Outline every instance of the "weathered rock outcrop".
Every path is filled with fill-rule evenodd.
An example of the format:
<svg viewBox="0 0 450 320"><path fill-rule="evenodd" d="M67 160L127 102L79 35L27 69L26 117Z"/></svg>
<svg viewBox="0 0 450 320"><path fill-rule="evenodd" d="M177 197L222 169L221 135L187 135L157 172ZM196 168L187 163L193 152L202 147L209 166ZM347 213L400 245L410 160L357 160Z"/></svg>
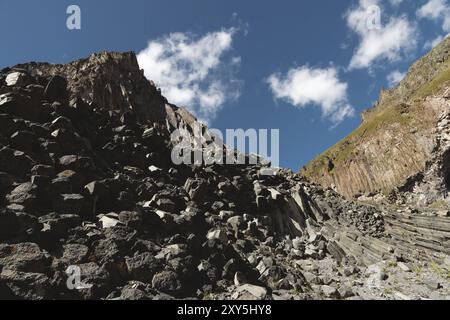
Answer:
<svg viewBox="0 0 450 320"><path fill-rule="evenodd" d="M347 137L315 159L301 170L301 174L325 187L332 187L340 193L349 198L365 194L382 193L397 201L395 194L407 191L414 195L400 195L401 201L415 202L424 205L443 199L447 199L449 186L448 135L450 72L450 39L446 39L426 56L413 65L406 76L396 88L382 92L378 103L362 115L362 125Z"/></svg>
<svg viewBox="0 0 450 320"><path fill-rule="evenodd" d="M123 112L131 110L143 120L150 120L156 122L164 122L167 101L160 93L155 85L146 79L138 64L135 54L131 52L124 53L110 52L102 52L90 55L87 59L78 60L68 64L58 65L43 63L34 63L18 65L13 68L19 75L23 71L37 79L38 84L44 84L50 76L61 76L64 80L57 77L47 84L46 93L51 93L52 88L58 95L67 88L69 101L76 98L80 98L106 111L110 110Z"/></svg>

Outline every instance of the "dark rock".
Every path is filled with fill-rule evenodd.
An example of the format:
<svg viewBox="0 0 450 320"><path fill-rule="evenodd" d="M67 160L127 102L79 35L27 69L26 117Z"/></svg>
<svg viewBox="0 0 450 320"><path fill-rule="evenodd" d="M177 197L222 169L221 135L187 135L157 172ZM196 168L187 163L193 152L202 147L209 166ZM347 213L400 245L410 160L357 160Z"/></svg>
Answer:
<svg viewBox="0 0 450 320"><path fill-rule="evenodd" d="M204 202L204 198L208 189L208 186L205 180L201 179L193 179L189 178L186 182L184 186L185 189L189 196L193 201L201 203L202 199Z"/></svg>
<svg viewBox="0 0 450 320"><path fill-rule="evenodd" d="M0 133L4 135L6 137L10 137L13 133L17 131L17 127L18 127L14 120L14 119L11 115L5 114L0 114Z"/></svg>
<svg viewBox="0 0 450 320"><path fill-rule="evenodd" d="M97 262L102 265L106 263L115 261L121 257L121 251L119 247L116 242L112 239L101 239L103 240L96 241L93 245L93 254Z"/></svg>
<svg viewBox="0 0 450 320"><path fill-rule="evenodd" d="M131 283L124 287L121 291L121 293L119 299L122 300L146 300L150 299L149 295L146 292L146 286L143 285L145 284L140 284L132 282Z"/></svg>
<svg viewBox="0 0 450 320"><path fill-rule="evenodd" d="M50 177L50 178L55 176L55 172L53 167L52 166L44 165L35 165L31 170L31 174L35 176L45 176Z"/></svg>
<svg viewBox="0 0 450 320"><path fill-rule="evenodd" d="M63 103L67 103L68 96L66 91L67 87L67 81L63 77L56 75L50 79L50 80L45 89L44 93L44 97L47 101L52 102L57 101Z"/></svg>
<svg viewBox="0 0 450 320"><path fill-rule="evenodd" d="M23 152L11 149L7 147L2 147L4 148L0 148L0 171L6 172L8 173L15 174L22 177L26 175L34 165L34 160Z"/></svg>
<svg viewBox="0 0 450 320"><path fill-rule="evenodd" d="M23 151L30 150L34 150L39 146L39 142L36 135L34 133L27 131L18 131L12 135L10 141L11 141L11 145L17 149Z"/></svg>
<svg viewBox="0 0 450 320"><path fill-rule="evenodd" d="M4 283L8 290L8 294L12 295L11 299L18 300L46 300L54 298L56 290L53 286L51 281L45 274L39 273L23 272L4 268L0 274L0 283Z"/></svg>
<svg viewBox="0 0 450 320"><path fill-rule="evenodd" d="M66 117L61 116L52 121L52 122L49 128L52 132L63 129L69 132L74 132L75 130L72 124L71 120Z"/></svg>
<svg viewBox="0 0 450 320"><path fill-rule="evenodd" d="M105 296L109 290L111 286L111 276L109 272L104 268L95 263L91 262L78 265L80 269L80 274L82 282L86 289L78 290L83 298L88 299L98 299Z"/></svg>
<svg viewBox="0 0 450 320"><path fill-rule="evenodd" d="M172 271L162 271L162 272L155 274L152 280L152 287L156 290L161 291L165 293L171 294L175 294L180 293L181 288L181 284L176 273Z"/></svg>
<svg viewBox="0 0 450 320"><path fill-rule="evenodd" d="M52 204L53 209L57 212L64 214L73 214L82 216L82 215L86 216L86 212L88 209L88 204L86 200L82 195L78 194L61 194L56 196Z"/></svg>
<svg viewBox="0 0 450 320"><path fill-rule="evenodd" d="M75 227L80 224L80 218L78 215L68 214L59 214L54 213L39 217L39 221L43 226L41 234L43 241L48 245L52 245L58 239L62 237L66 237L70 229Z"/></svg>
<svg viewBox="0 0 450 320"><path fill-rule="evenodd" d="M21 205L27 210L32 212L36 211L39 205L38 188L37 186L29 182L22 184L17 187L6 197L7 201L11 204L16 204Z"/></svg>
<svg viewBox="0 0 450 320"><path fill-rule="evenodd" d="M63 264L67 266L72 265L78 265L83 263L86 262L87 257L88 255L89 249L87 246L79 244L67 244L63 246L63 255L60 260Z"/></svg>
<svg viewBox="0 0 450 320"><path fill-rule="evenodd" d="M75 191L73 190L75 189L72 184L69 178L65 177L58 177L54 179L53 179L50 184L50 188L54 194L70 194Z"/></svg>
<svg viewBox="0 0 450 320"><path fill-rule="evenodd" d="M47 176L37 175L33 175L31 178L31 182L32 184L37 186L40 189L44 188L50 185L51 179L51 178Z"/></svg>
<svg viewBox="0 0 450 320"><path fill-rule="evenodd" d="M148 282L152 280L155 274L160 268L159 262L156 260L152 254L148 252L143 252L145 253L138 254L130 258L126 258L126 263L130 277L134 280L142 281L144 282Z"/></svg>
<svg viewBox="0 0 450 320"><path fill-rule="evenodd" d="M71 170L76 172L85 173L88 175L92 174L96 169L95 165L92 159L88 157L82 157L75 155L66 155L68 156L64 156L59 159L59 163L62 169L65 170Z"/></svg>
<svg viewBox="0 0 450 320"><path fill-rule="evenodd" d="M49 265L49 259L42 251L38 245L34 243L21 243L12 245L0 244L0 269L26 272L37 273L45 273Z"/></svg>
<svg viewBox="0 0 450 320"><path fill-rule="evenodd" d="M143 216L141 213L133 211L123 211L119 213L118 218L120 222L129 227L137 229L142 227L143 221Z"/></svg>
<svg viewBox="0 0 450 320"><path fill-rule="evenodd" d="M8 239L14 236L19 232L20 228L20 223L15 213L12 211L5 209L0 209L0 241L3 241Z"/></svg>
<svg viewBox="0 0 450 320"><path fill-rule="evenodd" d="M176 206L174 202L170 199L166 198L161 198L156 201L158 208L164 211L171 212L175 212L176 210Z"/></svg>
<svg viewBox="0 0 450 320"><path fill-rule="evenodd" d="M31 97L24 94L18 93L8 93L0 95L0 114L9 114L24 118L30 120L37 120L41 113L40 99L37 97Z"/></svg>

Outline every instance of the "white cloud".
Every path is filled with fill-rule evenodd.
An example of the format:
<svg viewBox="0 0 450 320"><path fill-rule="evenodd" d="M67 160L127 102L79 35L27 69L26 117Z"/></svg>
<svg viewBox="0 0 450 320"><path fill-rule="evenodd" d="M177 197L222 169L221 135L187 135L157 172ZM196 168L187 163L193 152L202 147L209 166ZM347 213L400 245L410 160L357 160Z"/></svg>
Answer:
<svg viewBox="0 0 450 320"><path fill-rule="evenodd" d="M398 6L404 1L402 0L389 0L389 2L390 2L392 6Z"/></svg>
<svg viewBox="0 0 450 320"><path fill-rule="evenodd" d="M349 69L354 69L371 68L377 62L384 60L391 62L398 60L401 56L415 47L417 42L416 27L405 17L391 17L388 22L383 26L381 22L382 15L379 0L360 0L358 5L347 12L346 16L347 24L351 30L358 34L360 42L350 62Z"/></svg>
<svg viewBox="0 0 450 320"><path fill-rule="evenodd" d="M347 97L347 83L339 81L337 70L332 67L325 69L314 69L304 66L292 69L290 69L286 75L277 74L273 74L268 77L267 81L276 99L281 99L295 106L302 108L309 104L320 106L323 116L329 119L336 124L342 121L346 118L354 115L354 109L348 104Z"/></svg>
<svg viewBox="0 0 450 320"><path fill-rule="evenodd" d="M442 23L442 29L446 32L450 32L450 7L446 0L430 0L418 9L416 13L419 18L433 20Z"/></svg>
<svg viewBox="0 0 450 320"><path fill-rule="evenodd" d="M393 70L387 77L388 85L390 88L394 87L405 77L406 73L402 72L401 72L398 70Z"/></svg>
<svg viewBox="0 0 450 320"><path fill-rule="evenodd" d="M172 103L186 107L202 120L208 122L214 119L227 100L239 98L240 81L235 78L236 69L240 63L240 57L230 57L229 54L232 48L233 37L237 31L234 27L206 34L201 37L186 33L173 33L159 39L150 41L145 49L140 52L137 56L140 67L144 69L146 77L154 81L157 86L161 88L163 95Z"/></svg>
<svg viewBox="0 0 450 320"><path fill-rule="evenodd" d="M438 36L434 39L426 41L424 45L424 49L429 50L433 49L435 47L441 42L444 40L445 36Z"/></svg>

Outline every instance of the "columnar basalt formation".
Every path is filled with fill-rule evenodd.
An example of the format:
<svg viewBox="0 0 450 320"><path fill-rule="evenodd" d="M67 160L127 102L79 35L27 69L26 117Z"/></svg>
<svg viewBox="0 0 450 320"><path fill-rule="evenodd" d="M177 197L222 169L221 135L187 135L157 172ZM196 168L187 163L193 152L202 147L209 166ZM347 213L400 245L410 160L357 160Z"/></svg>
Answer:
<svg viewBox="0 0 450 320"><path fill-rule="evenodd" d="M448 129L447 120L449 115L450 61L450 39L447 38L427 55L412 66L406 76L395 89L383 91L377 104L362 115L362 124L354 132L318 157L302 169L301 174L325 187L332 187L340 193L350 198L380 193L395 201L415 203L421 205L428 205L448 198L448 156L449 150L447 142ZM408 195L399 193L398 191L411 193Z"/></svg>

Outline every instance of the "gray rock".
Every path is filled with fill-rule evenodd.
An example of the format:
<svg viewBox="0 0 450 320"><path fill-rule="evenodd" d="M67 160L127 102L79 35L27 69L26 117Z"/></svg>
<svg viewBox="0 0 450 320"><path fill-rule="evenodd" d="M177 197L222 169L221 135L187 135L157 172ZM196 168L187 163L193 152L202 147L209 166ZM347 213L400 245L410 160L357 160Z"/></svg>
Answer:
<svg viewBox="0 0 450 320"><path fill-rule="evenodd" d="M61 260L66 266L73 265L78 265L84 263L87 258L89 250L90 249L86 246L81 244L67 244L63 246L63 255L61 259Z"/></svg>
<svg viewBox="0 0 450 320"><path fill-rule="evenodd" d="M45 273L48 267L50 262L47 256L36 243L20 243L11 245L4 244L0 244L0 269L2 268L6 270L20 271L30 273Z"/></svg>
<svg viewBox="0 0 450 320"><path fill-rule="evenodd" d="M405 272L411 272L411 269L403 262L398 262L397 264L400 269Z"/></svg>
<svg viewBox="0 0 450 320"><path fill-rule="evenodd" d="M235 231L241 230L246 228L244 220L242 216L235 216L233 217L232 217L227 220L227 224Z"/></svg>
<svg viewBox="0 0 450 320"><path fill-rule="evenodd" d="M263 287L249 284L245 284L236 288L236 289L232 296L233 299L246 300L261 300L265 299L267 295L267 290Z"/></svg>
<svg viewBox="0 0 450 320"><path fill-rule="evenodd" d="M175 272L171 271L163 271L154 275L154 276L152 280L152 287L156 290L164 292L162 293L174 294L179 293L181 289L181 283L178 278L178 276Z"/></svg>
<svg viewBox="0 0 450 320"><path fill-rule="evenodd" d="M323 295L327 298L333 299L337 299L340 298L340 295L338 290L334 287L327 285L322 285L321 287L321 291Z"/></svg>
<svg viewBox="0 0 450 320"><path fill-rule="evenodd" d="M346 286L341 286L338 290L340 298L344 299L349 298L355 296L354 292L353 291L350 287Z"/></svg>
<svg viewBox="0 0 450 320"><path fill-rule="evenodd" d="M158 262L153 255L147 252L143 252L145 253L135 255L135 256L130 258L126 258L126 263L130 277L134 280L142 281L144 282L148 282L152 280L155 274L159 270L160 266Z"/></svg>
<svg viewBox="0 0 450 320"><path fill-rule="evenodd" d="M10 204L16 204L24 206L27 210L31 211L35 211L39 203L38 200L38 187L30 182L28 182L20 185L13 190L11 192L6 198Z"/></svg>
<svg viewBox="0 0 450 320"><path fill-rule="evenodd" d="M56 290L53 286L51 281L45 274L39 273L24 272L8 269L3 269L0 274L0 283L5 284L8 289L11 299L38 300L47 300L52 298Z"/></svg>
<svg viewBox="0 0 450 320"><path fill-rule="evenodd" d="M223 243L225 244L228 242L228 238L226 233L227 232L221 229L217 229L219 230L213 230L209 232L208 233L206 237L209 240L218 240Z"/></svg>

